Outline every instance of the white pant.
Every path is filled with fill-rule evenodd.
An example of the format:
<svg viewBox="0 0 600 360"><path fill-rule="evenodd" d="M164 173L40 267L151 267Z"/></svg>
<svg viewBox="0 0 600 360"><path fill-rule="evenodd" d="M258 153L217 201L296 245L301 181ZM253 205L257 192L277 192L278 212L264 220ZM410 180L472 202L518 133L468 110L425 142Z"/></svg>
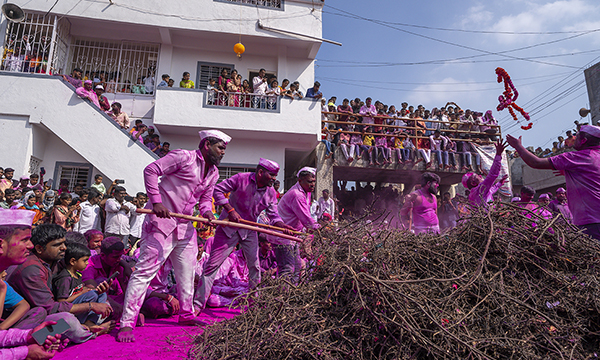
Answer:
<svg viewBox="0 0 600 360"><path fill-rule="evenodd" d="M231 229L227 229L228 235L220 225L217 227L209 258L205 265L203 275L200 280L195 294L194 305L200 309L204 309L210 296L212 287L219 268L232 252L239 243L244 255L249 271L249 283L251 289L260 283L261 279L259 258L258 253L259 249L258 242L258 237L256 232L247 230L235 230L232 234ZM243 237L239 234L243 232Z"/></svg>
<svg viewBox="0 0 600 360"><path fill-rule="evenodd" d="M140 244L140 255L134 271L129 281L124 300L124 309L120 323L121 328L126 327L133 328L145 297L148 286L166 260L170 259L174 270L177 283L178 297L180 304L180 319L191 319L195 317L193 302L194 278L194 270L198 250L196 236L186 238L184 234L178 234L178 228L166 236L149 223L144 223Z"/></svg>

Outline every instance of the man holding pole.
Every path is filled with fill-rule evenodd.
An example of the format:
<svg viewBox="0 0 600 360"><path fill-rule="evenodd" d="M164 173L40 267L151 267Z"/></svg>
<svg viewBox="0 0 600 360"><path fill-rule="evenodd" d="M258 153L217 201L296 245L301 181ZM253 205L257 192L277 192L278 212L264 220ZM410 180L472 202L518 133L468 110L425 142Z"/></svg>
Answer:
<svg viewBox="0 0 600 360"><path fill-rule="evenodd" d="M147 215L142 226L142 234L139 260L129 282L125 297L124 306L117 342L130 342L135 341L132 331L146 294L149 283L167 259L171 260L178 285L180 308L179 323L183 325L200 325L204 324L196 316L193 303L194 266L196 262L197 250L196 232L191 221L173 219L168 212L192 215L195 205L199 204L200 213L207 219L214 219L211 200L214 188L219 176L217 166L225 154L226 146L232 138L218 130L199 131L200 139L199 149L194 151L182 150L174 150L164 157L148 165L144 171L145 186L149 201L146 207L153 210L154 214Z"/></svg>
<svg viewBox="0 0 600 360"><path fill-rule="evenodd" d="M218 219L222 220L227 217L232 222L256 222L260 213L264 210L273 225L287 229L292 229L283 223L278 214L276 192L272 187L280 167L276 162L261 158L255 173L239 173L230 178L225 180L216 186L213 195L215 202L215 206L223 206L223 211ZM258 253L259 249L257 231L223 226L218 226L216 230L209 259L206 264L203 275L199 282L194 299L194 305L200 309L204 309L210 293L217 271L221 265L239 243L247 263L249 271L250 287L256 286L260 281L260 266ZM229 199L225 198L225 193L230 193ZM291 231L286 233L291 236Z"/></svg>
<svg viewBox="0 0 600 360"><path fill-rule="evenodd" d="M311 230L319 228L319 224L312 218L309 205L312 191L314 191L316 179L316 168L304 167L297 173L298 182L287 191L280 200L278 207L279 214L284 222L297 231L301 231L303 227ZM291 276L293 281L297 281L301 270L300 258L298 244L293 241L273 236L268 236L268 241L274 244L273 248L276 258L278 270L280 276Z"/></svg>

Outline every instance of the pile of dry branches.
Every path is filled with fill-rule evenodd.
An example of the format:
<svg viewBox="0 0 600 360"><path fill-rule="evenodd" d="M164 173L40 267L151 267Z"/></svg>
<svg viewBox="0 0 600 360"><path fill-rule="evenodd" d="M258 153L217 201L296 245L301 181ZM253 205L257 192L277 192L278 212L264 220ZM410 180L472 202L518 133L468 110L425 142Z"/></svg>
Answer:
<svg viewBox="0 0 600 360"><path fill-rule="evenodd" d="M449 234L418 236L383 227L383 222L366 223L360 220L322 231L313 242L314 264L306 272L298 285L294 286L284 280L265 280L249 298L249 309L233 320L212 325L196 338L190 357L194 359L575 359L593 358L600 347L600 323L599 244L559 219L545 220L508 204L502 204L490 213L473 214Z"/></svg>

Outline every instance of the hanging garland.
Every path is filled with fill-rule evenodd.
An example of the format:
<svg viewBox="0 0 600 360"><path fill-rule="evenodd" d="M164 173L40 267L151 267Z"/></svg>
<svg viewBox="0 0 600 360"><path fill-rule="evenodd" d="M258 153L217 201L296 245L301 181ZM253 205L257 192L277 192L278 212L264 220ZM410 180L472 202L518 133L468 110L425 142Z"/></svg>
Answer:
<svg viewBox="0 0 600 360"><path fill-rule="evenodd" d="M526 120L530 120L530 115L515 103L517 99L519 94L507 72L502 68L498 67L495 71L497 75L497 82L500 83L504 81L505 90L502 95L498 96L499 104L496 110L501 111L507 109L515 121L518 121L518 118L514 110L517 110ZM528 130L532 128L533 123L530 122L527 126L520 126L524 130Z"/></svg>

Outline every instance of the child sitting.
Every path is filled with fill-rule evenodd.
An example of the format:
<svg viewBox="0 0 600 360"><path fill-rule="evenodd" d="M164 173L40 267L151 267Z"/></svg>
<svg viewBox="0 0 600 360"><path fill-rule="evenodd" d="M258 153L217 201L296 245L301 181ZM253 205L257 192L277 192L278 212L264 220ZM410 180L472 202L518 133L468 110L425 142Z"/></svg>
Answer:
<svg viewBox="0 0 600 360"><path fill-rule="evenodd" d="M91 253L87 246L69 241L64 259L66 267L52 278L54 296L56 300L60 302L64 301L76 304L88 303L92 302L103 303L107 303L107 296L106 291L109 287L108 282L103 282L96 287L84 286L80 272L84 270L87 266ZM100 335L110 332L115 325L115 321L109 321L104 324L100 316L92 311L77 315L78 320L90 330L98 335Z"/></svg>

